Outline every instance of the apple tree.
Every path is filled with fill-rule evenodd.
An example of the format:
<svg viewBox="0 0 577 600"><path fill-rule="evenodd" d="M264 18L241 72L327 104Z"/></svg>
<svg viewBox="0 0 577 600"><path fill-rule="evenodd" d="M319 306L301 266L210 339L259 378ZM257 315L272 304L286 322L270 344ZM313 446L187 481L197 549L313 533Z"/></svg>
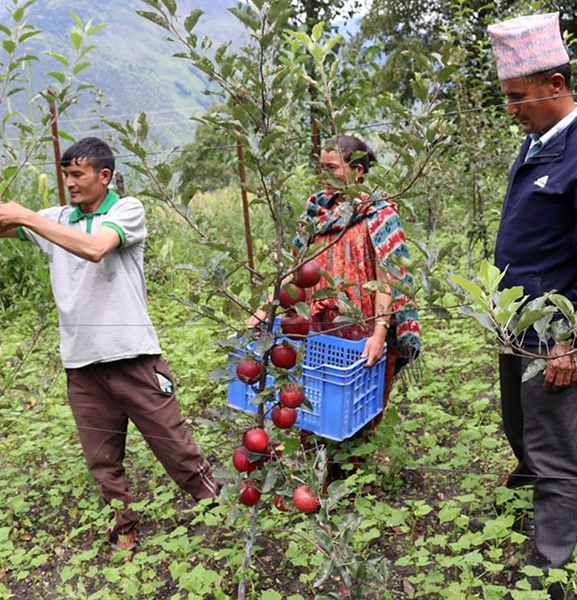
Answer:
<svg viewBox="0 0 577 600"><path fill-rule="evenodd" d="M323 137L337 136L360 123L359 103L366 92L348 79L349 86L340 85L343 70L338 55L343 37L329 34L322 23L315 24L309 31L292 27L293 5L287 0L272 3L253 0L230 10L245 26L250 42L238 51L226 43L214 48L209 38L200 39L194 30L203 13L195 9L181 20L174 0L145 0L150 9L138 13L164 29L177 48L175 59L186 60L211 81L210 93L218 98L218 109L202 117L202 123L228 137L237 150L242 216L245 227L245 251L229 242L226 232L216 232L189 209L191 199L178 195L179 180L169 161L150 156L146 114L134 122L110 123L119 133L121 142L136 158L130 165L148 179L144 193L164 200L189 226L202 245L212 249L212 257L202 268L180 265L181 270L194 269L201 282L183 301L195 312L220 324L224 332L236 334L219 342L221 350L234 358L237 376L255 387L256 423L246 429L229 455L238 473L237 489L225 491L253 510L238 582L238 598L245 598L262 501L270 497L275 507L295 507L307 516L308 539L316 550L322 548L323 568L319 570L318 585L337 575L349 585L353 598L363 598L386 574L386 561L373 561L364 556L369 545L354 548L349 544L360 524L352 518L345 540L329 515L347 494L339 484L324 486L328 453L323 443L307 448L287 426L294 417L298 396L304 346L292 341L279 341L279 335L305 337L310 327L308 309L301 290L315 280L314 259L320 249L313 247L297 251L292 245L304 196L318 183L307 149L310 138L302 117L316 110ZM422 102L418 111L408 111L391 94L380 99L383 113L395 117L396 126L381 134L390 151L390 160L360 185L351 186L347 193L371 192L376 186L387 190L389 196L399 203L427 170L434 153L449 142L449 128L439 102L440 88L456 69L448 44L438 56L422 61L423 68L415 77L415 88ZM246 329L246 320L262 309L260 335ZM415 260L410 269L423 271L425 281L432 270L430 262ZM270 416L277 425L268 436L265 416ZM434 285L425 290L425 297L439 293ZM282 317L280 329L275 329L276 317ZM230 381L231 371L227 365L226 376Z"/></svg>

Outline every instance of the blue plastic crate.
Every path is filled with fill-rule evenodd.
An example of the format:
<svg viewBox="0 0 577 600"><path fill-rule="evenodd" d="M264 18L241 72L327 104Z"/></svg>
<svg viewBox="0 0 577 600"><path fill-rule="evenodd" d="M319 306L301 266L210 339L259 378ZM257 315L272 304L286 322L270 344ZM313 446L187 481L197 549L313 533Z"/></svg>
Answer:
<svg viewBox="0 0 577 600"><path fill-rule="evenodd" d="M302 405L297 410L297 419L295 426L326 438L339 441L351 436L382 411L383 401L386 348L382 358L371 368L365 368L366 359L360 357L367 340L354 341L323 334L312 334L307 337L303 365L304 392L310 402L312 411ZM250 402L255 396L255 388L236 379L228 386L228 406L255 414L258 407ZM266 382L267 387L274 384L274 378L268 374ZM275 404L266 402L266 410Z"/></svg>

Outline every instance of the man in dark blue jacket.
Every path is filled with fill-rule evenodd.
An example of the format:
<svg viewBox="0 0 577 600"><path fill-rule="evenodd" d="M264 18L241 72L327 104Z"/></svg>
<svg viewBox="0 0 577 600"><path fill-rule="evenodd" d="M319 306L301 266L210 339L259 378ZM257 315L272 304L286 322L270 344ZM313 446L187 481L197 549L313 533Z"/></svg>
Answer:
<svg viewBox="0 0 577 600"><path fill-rule="evenodd" d="M508 268L501 287L523 286L525 293L534 298L553 290L565 296L577 307L577 111L570 89L571 67L559 30L558 13L515 18L489 27L501 88L507 99L507 112L516 118L527 137L511 170L496 246L496 265L502 270ZM499 363L503 422L506 434L519 464L507 479L509 488L533 485L534 519L534 544L527 563L544 569L561 567L568 562L577 541L577 377L576 357L569 344L555 344L548 348L540 348L536 331L527 331L523 342L525 349L534 354L547 354L549 359L543 374L522 383L522 375L531 358L502 353ZM564 598L564 591L558 583L548 588L551 598ZM530 578L532 587L539 590L542 584L535 578Z"/></svg>

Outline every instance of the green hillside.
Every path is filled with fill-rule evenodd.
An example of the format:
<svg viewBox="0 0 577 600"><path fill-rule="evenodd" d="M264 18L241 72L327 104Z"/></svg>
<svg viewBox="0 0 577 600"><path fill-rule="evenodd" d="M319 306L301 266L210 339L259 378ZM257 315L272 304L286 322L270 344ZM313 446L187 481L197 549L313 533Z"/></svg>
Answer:
<svg viewBox="0 0 577 600"><path fill-rule="evenodd" d="M29 75L30 91L14 97L11 105L19 110L27 110L28 96L45 87L49 79L45 73L60 67L53 59L45 55L44 51L67 53L69 47L68 36L74 21L69 11L73 11L85 23L92 19L92 26L105 23L109 26L90 38L97 47L89 56L92 66L82 73L82 80L104 90L104 112L107 118L124 122L142 111L149 115L151 135L170 145L185 143L191 139L195 127L189 117L204 112L212 99L202 93L209 87L206 79L192 69L186 61L172 56L179 48L166 40L163 30L137 15L135 11L150 8L140 0L101 0L97 2L72 2L68 0L38 0L29 11L28 20L44 33L33 42L32 50L40 59ZM218 42L241 39L243 29L227 9L237 3L232 0L182 0L179 4L179 12L184 15L194 8L200 8L205 12L198 26L198 32L208 36ZM87 95L80 104L69 111L66 119L62 118L59 126L76 137L92 132L96 126L98 134L104 134L91 97Z"/></svg>

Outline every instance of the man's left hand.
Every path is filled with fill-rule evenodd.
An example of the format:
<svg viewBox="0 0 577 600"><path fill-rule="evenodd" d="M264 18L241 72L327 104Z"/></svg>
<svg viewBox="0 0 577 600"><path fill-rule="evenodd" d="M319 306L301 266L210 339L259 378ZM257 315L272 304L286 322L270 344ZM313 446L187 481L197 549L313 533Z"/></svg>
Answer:
<svg viewBox="0 0 577 600"><path fill-rule="evenodd" d="M556 391L567 387L577 380L577 352L574 348L560 344L556 344L551 350L544 373L544 388L552 391Z"/></svg>

